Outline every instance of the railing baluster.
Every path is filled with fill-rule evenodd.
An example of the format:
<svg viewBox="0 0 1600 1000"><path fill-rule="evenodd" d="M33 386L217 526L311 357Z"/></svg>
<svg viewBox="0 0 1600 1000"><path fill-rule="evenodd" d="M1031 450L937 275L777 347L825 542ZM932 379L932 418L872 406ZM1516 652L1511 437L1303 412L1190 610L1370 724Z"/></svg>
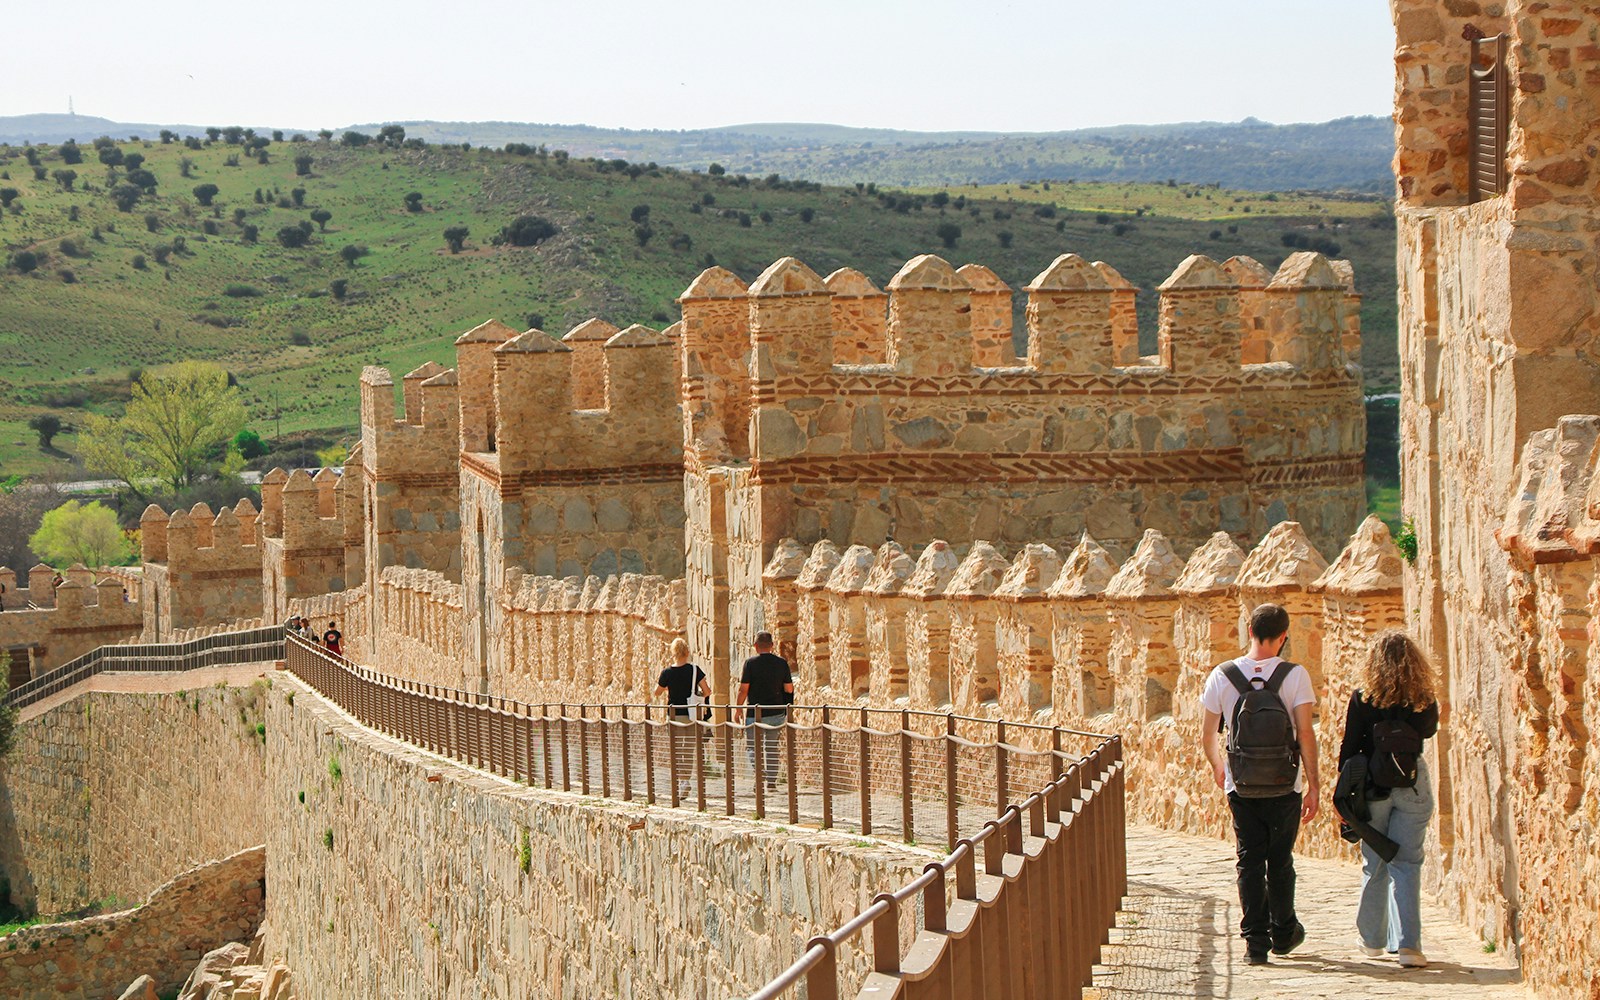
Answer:
<svg viewBox="0 0 1600 1000"><path fill-rule="evenodd" d="M864 836L873 833L870 769L870 741L868 731L869 716L867 708L863 707L860 711L858 734L858 777L860 809L860 831Z"/></svg>

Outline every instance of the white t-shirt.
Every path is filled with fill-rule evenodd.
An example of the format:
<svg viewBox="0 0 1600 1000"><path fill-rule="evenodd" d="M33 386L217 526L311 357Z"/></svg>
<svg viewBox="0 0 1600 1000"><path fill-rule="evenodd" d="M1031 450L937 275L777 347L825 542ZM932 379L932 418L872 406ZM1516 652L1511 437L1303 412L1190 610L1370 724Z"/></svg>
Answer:
<svg viewBox="0 0 1600 1000"><path fill-rule="evenodd" d="M1200 701L1204 710L1219 715L1225 726L1231 721L1233 711L1241 693L1224 674L1222 664L1211 671L1203 689ZM1295 665L1283 682L1278 692L1290 712L1292 726L1294 722L1294 710L1302 705L1314 704L1316 700L1312 682L1307 670L1302 665ZM1281 657L1274 656L1258 661L1241 656L1235 661L1246 679L1266 681L1282 661ZM1227 763L1225 750L1223 756L1226 771L1225 791L1230 794L1235 790L1234 781ZM1296 775L1295 792L1302 792L1304 784L1304 766Z"/></svg>

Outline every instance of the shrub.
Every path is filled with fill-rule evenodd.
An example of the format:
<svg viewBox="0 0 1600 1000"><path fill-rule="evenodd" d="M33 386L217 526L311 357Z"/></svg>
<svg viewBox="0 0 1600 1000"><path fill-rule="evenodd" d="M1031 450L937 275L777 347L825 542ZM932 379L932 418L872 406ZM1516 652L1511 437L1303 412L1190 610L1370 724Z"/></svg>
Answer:
<svg viewBox="0 0 1600 1000"><path fill-rule="evenodd" d="M77 177L77 172L69 169L59 169L52 172L52 177L58 184L63 191L72 191Z"/></svg>
<svg viewBox="0 0 1600 1000"><path fill-rule="evenodd" d="M144 270L147 268L146 257L142 254L135 254L131 261L132 267L136 270Z"/></svg>
<svg viewBox="0 0 1600 1000"><path fill-rule="evenodd" d="M458 253L463 249L465 240L470 235L468 227L458 226L446 228L443 233L444 239L452 255Z"/></svg>
<svg viewBox="0 0 1600 1000"><path fill-rule="evenodd" d="M69 140L58 147L58 152L65 164L76 165L82 163L82 154L81 150L74 141Z"/></svg>
<svg viewBox="0 0 1600 1000"><path fill-rule="evenodd" d="M319 230L325 232L327 223L333 217L330 211L323 209L317 209L310 212L310 217L318 226Z"/></svg>
<svg viewBox="0 0 1600 1000"><path fill-rule="evenodd" d="M403 199L406 210L413 213L418 213L423 211L423 204L422 206L423 195L419 192L413 191L406 194Z"/></svg>
<svg viewBox="0 0 1600 1000"><path fill-rule="evenodd" d="M39 264L38 256L33 251L19 250L12 254L10 260L11 267L20 273L25 274L35 270Z"/></svg>
<svg viewBox="0 0 1600 1000"><path fill-rule="evenodd" d="M218 186L210 182L193 187L192 192L201 206L211 206L214 198L219 192Z"/></svg>
<svg viewBox="0 0 1600 1000"><path fill-rule="evenodd" d="M71 257L79 257L81 252L80 249L73 239L68 238L60 241L59 250L64 256Z"/></svg>
<svg viewBox="0 0 1600 1000"><path fill-rule="evenodd" d="M156 263L163 266L167 264L172 252L171 246L163 244L157 246L152 249L151 254Z"/></svg>
<svg viewBox="0 0 1600 1000"><path fill-rule="evenodd" d="M520 247L535 246L551 238L559 232L559 227L541 216L528 214L519 216L503 228L496 240Z"/></svg>
<svg viewBox="0 0 1600 1000"><path fill-rule="evenodd" d="M1014 238L1014 234L1008 230L1002 230L997 233L999 244L1002 248L1010 248Z"/></svg>
<svg viewBox="0 0 1600 1000"><path fill-rule="evenodd" d="M244 242L253 244L257 242L259 238L259 230L257 226L253 224L247 224L242 227L241 237Z"/></svg>
<svg viewBox="0 0 1600 1000"><path fill-rule="evenodd" d="M1394 537L1395 546L1408 564L1414 564L1418 554L1418 537L1414 520L1406 516L1399 530Z"/></svg>
<svg viewBox="0 0 1600 1000"><path fill-rule="evenodd" d="M648 219L651 209L648 204L639 204L632 208L630 214L631 221L635 223L641 223Z"/></svg>
<svg viewBox="0 0 1600 1000"><path fill-rule="evenodd" d="M296 187L291 190L290 195L294 207L303 207L305 197L307 192L305 188L301 187Z"/></svg>
<svg viewBox="0 0 1600 1000"><path fill-rule="evenodd" d="M206 235L211 236L218 235L219 229L215 221L210 219L203 220L202 227L203 231Z"/></svg>
<svg viewBox="0 0 1600 1000"><path fill-rule="evenodd" d="M229 283L223 290L224 295L231 298L245 298L258 297L262 294L261 290L251 285L243 283Z"/></svg>
<svg viewBox="0 0 1600 1000"><path fill-rule="evenodd" d="M941 241L945 248L954 248L963 233L960 226L953 222L943 222L936 228L935 234Z"/></svg>
<svg viewBox="0 0 1600 1000"><path fill-rule="evenodd" d="M369 252L366 247L353 244L348 244L341 248L339 252L340 256L349 267L354 267L357 260L364 256Z"/></svg>
<svg viewBox="0 0 1600 1000"><path fill-rule="evenodd" d="M284 247L289 249L304 247L309 241L309 234L299 226L288 226L278 229L276 236L278 242Z"/></svg>
<svg viewBox="0 0 1600 1000"><path fill-rule="evenodd" d="M643 247L647 245L649 241L653 236L655 231L648 223L640 223L634 227L634 236L639 246Z"/></svg>
<svg viewBox="0 0 1600 1000"><path fill-rule="evenodd" d="M153 213L147 213L143 218L147 231L153 233L157 231L160 225L160 217Z"/></svg>
<svg viewBox="0 0 1600 1000"><path fill-rule="evenodd" d="M311 339L308 333L303 330L297 329L291 332L290 341L295 346L311 346Z"/></svg>
<svg viewBox="0 0 1600 1000"><path fill-rule="evenodd" d="M372 136L352 130L344 132L341 138L341 144L348 147L358 147L363 146L371 142Z"/></svg>
<svg viewBox="0 0 1600 1000"><path fill-rule="evenodd" d="M297 176L310 176L311 170L314 159L309 153L303 153L296 156L294 160L295 172Z"/></svg>
<svg viewBox="0 0 1600 1000"><path fill-rule="evenodd" d="M816 211L810 207L805 207L800 210L799 214L801 221L808 224L812 222Z"/></svg>
<svg viewBox="0 0 1600 1000"><path fill-rule="evenodd" d="M348 279L342 278L337 278L329 282L329 290L333 298L340 301L344 300L348 285Z"/></svg>
<svg viewBox="0 0 1600 1000"><path fill-rule="evenodd" d="M125 212L130 212L144 194L144 190L134 184L128 183L116 186L110 191L110 196L120 211Z"/></svg>
<svg viewBox="0 0 1600 1000"><path fill-rule="evenodd" d="M0 187L0 207L10 207L15 200L20 196L20 191L14 187Z"/></svg>
<svg viewBox="0 0 1600 1000"><path fill-rule="evenodd" d="M58 270L58 275L64 284L72 284L76 282L76 277L75 272L70 269L64 268Z"/></svg>

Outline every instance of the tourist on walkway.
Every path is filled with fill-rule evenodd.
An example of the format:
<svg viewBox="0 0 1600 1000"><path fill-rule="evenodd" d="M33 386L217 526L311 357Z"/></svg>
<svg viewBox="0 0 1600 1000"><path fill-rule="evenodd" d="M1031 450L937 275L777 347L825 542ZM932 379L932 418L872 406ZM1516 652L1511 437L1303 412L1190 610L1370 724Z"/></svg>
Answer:
<svg viewBox="0 0 1600 1000"><path fill-rule="evenodd" d="M1369 958L1397 952L1399 965L1418 968L1428 965L1421 948L1420 907L1420 876L1424 837L1435 806L1430 773L1422 753L1423 743L1437 733L1439 717L1431 666L1420 648L1403 631L1389 630L1375 637L1361 675L1361 687L1351 694L1339 756L1340 765L1358 755L1366 758L1368 766L1367 806L1370 826L1391 839L1398 848L1391 861L1384 861L1372 847L1362 843L1363 884L1357 920L1361 949Z"/></svg>
<svg viewBox="0 0 1600 1000"><path fill-rule="evenodd" d="M753 772L756 764L756 725L760 724L763 746L762 762L765 782L769 789L775 787L778 773L781 730L787 719L787 707L793 700L793 679L789 662L773 653L773 636L764 631L757 634L755 641L756 655L746 660L742 666L736 706L750 706L743 719L747 729L748 754ZM741 712L736 707L733 721L739 724Z"/></svg>
<svg viewBox="0 0 1600 1000"><path fill-rule="evenodd" d="M1288 643L1289 615L1281 605L1263 604L1252 612L1249 622L1250 649L1246 655L1215 667L1202 691L1202 746L1217 785L1226 792L1236 837L1237 879L1242 916L1240 926L1249 965L1267 964L1269 950L1284 956L1305 940L1305 929L1295 915L1293 849L1301 822L1309 822L1319 812L1318 753L1311 719L1316 696L1306 668L1282 659ZM1227 728L1226 756L1218 743L1224 720Z"/></svg>
<svg viewBox="0 0 1600 1000"><path fill-rule="evenodd" d="M692 786L690 777L693 769L695 731L687 729L711 694L704 670L690 662L690 650L686 641L680 637L673 640L671 648L676 665L663 669L658 678L658 691L666 692L671 723L684 729L676 738L676 758L680 798L687 796Z"/></svg>
<svg viewBox="0 0 1600 1000"><path fill-rule="evenodd" d="M338 630L336 621L330 620L328 628L323 635L323 643L330 652L337 656L342 656L341 647L342 633Z"/></svg>

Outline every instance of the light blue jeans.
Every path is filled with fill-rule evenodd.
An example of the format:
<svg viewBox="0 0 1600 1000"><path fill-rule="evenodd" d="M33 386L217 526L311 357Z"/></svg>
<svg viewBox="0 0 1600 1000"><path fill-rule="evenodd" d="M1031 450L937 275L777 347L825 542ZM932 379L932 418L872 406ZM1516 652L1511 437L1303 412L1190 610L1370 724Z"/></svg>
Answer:
<svg viewBox="0 0 1600 1000"><path fill-rule="evenodd" d="M1388 798L1369 802L1372 826L1400 845L1393 860L1385 863L1368 845L1362 843L1363 885L1357 917L1358 932L1364 946L1395 952L1400 949L1421 950L1420 904L1420 871L1425 833L1435 805L1431 776L1425 760L1419 761L1417 786L1391 790Z"/></svg>

